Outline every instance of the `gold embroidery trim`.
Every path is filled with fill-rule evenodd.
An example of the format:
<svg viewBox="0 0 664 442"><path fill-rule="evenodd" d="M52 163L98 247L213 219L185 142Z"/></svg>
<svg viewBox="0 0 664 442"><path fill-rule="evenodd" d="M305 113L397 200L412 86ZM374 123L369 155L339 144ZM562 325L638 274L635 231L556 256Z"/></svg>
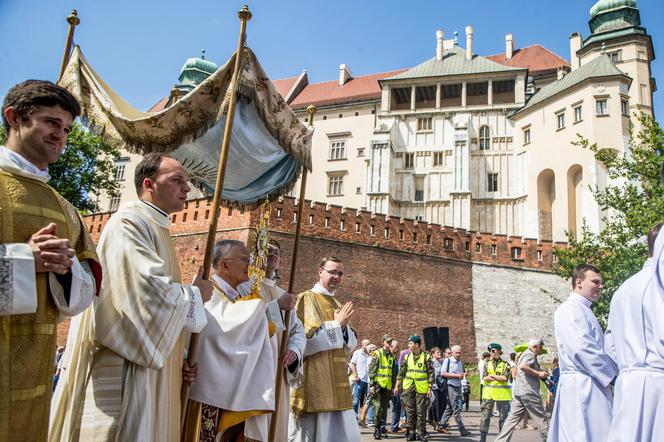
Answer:
<svg viewBox="0 0 664 442"><path fill-rule="evenodd" d="M46 385L40 385L34 388L24 389L16 389L11 392L12 401L22 401L31 400L38 397L43 396L46 392Z"/></svg>

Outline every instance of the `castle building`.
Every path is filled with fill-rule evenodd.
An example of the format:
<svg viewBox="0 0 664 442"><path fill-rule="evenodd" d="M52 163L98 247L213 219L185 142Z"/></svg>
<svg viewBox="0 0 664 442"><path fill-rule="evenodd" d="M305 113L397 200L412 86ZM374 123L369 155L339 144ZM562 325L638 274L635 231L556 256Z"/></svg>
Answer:
<svg viewBox="0 0 664 442"><path fill-rule="evenodd" d="M337 80L310 84L305 70L298 76L274 81L275 86L298 116L305 120L307 105L317 105L312 143L313 172L307 182L306 199L479 232L555 241L566 241L566 232L576 232L584 220L592 231L600 231L604 215L588 189L610 182L604 167L590 151L574 144L580 136L623 155L629 150L630 125L636 124L636 112L652 113L652 95L656 88L649 63L655 58L652 41L642 24L635 0L599 0L590 11L590 34L584 38L576 32L570 36L570 62L539 45L518 48L511 32L505 36L505 53L481 56L473 52L474 28L466 27L464 48L457 35L445 41L443 31L437 31L431 58L410 69L354 77L346 64L340 65ZM183 95L216 69L213 63L202 59L189 59L183 68L177 91ZM121 199L137 198L129 179ZM128 177L135 157L128 155L123 169ZM154 105L152 112L165 108L174 95ZM104 201L102 207L116 208L118 201Z"/></svg>

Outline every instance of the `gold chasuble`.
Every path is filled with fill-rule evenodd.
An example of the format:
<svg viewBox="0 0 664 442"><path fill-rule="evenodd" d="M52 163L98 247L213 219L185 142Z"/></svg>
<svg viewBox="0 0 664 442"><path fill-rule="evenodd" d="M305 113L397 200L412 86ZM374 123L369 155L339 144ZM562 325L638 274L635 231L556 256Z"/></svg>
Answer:
<svg viewBox="0 0 664 442"><path fill-rule="evenodd" d="M47 438L56 342L56 327L59 311L49 291L48 273L36 273L37 299L37 313L0 316L0 442L13 440L30 441L43 441ZM76 209L53 189L42 181L0 169L0 244L15 243L27 243L33 234L50 223L57 224L57 236L70 239L79 261L90 260L97 261L94 245ZM61 306L69 303L62 297Z"/></svg>
<svg viewBox="0 0 664 442"><path fill-rule="evenodd" d="M304 378L300 387L292 391L291 398L291 408L295 414L339 411L352 409L352 395L346 369L346 361L344 347L320 352L304 358ZM334 297L325 295L311 291L307 291L298 295L296 306L297 317L304 323L304 329L307 339L312 337L325 321L334 321L334 311L343 305Z"/></svg>

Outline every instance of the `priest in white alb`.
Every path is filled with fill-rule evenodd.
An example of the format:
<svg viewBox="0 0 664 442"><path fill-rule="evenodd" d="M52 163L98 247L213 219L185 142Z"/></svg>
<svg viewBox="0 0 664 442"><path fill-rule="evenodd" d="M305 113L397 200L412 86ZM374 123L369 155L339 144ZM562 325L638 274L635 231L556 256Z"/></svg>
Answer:
<svg viewBox="0 0 664 442"><path fill-rule="evenodd" d="M252 418L269 414L274 410L274 392L277 360L276 345L276 331L284 329L278 301L270 302L259 292L248 290L238 291L240 284L248 281L250 254L244 243L234 240L221 240L214 244L212 263L214 274L211 279L214 286L212 298L205 304L208 325L199 336L197 381L191 388L187 412L184 440L192 442L214 440L229 441L238 439L267 441L267 435L262 426L249 428L259 430L245 436L245 422ZM281 307L292 309L294 304L293 296L287 294L282 300Z"/></svg>
<svg viewBox="0 0 664 442"><path fill-rule="evenodd" d="M279 399L275 401L275 413L258 415L248 419L245 423L245 439L250 440L268 441L269 430L272 418L277 420L274 437L274 441L286 441L288 436L288 426L290 387L297 387L301 381L303 373L302 364L306 343L303 325L293 309L296 297L288 293L277 285L278 276L277 272L281 268L282 252L278 242L270 240L268 247L268 252L264 278L262 284L261 296L269 303L266 311L268 318L278 325L282 323L280 308L291 316L289 327L287 345L282 368L277 368L282 374L282 386ZM280 349L282 328L278 327L276 336L270 340L274 351L278 356ZM239 292L244 295L249 294L252 286L251 280L239 286Z"/></svg>
<svg viewBox="0 0 664 442"><path fill-rule="evenodd" d="M554 326L560 366L560 377L547 441L556 442L604 442L608 438L612 412L612 395L609 385L617 374L617 367L605 350L604 333L590 306L600 298L603 281L598 269L592 265L582 264L575 267L572 276L573 289L568 299L559 306L554 315Z"/></svg>
<svg viewBox="0 0 664 442"><path fill-rule="evenodd" d="M664 235L658 235L663 224L659 223L650 230L647 238L649 258L639 272L624 282L614 295L611 304L607 333L607 349L617 363L620 373L616 382L612 422L607 440L611 442L642 442L658 440L664 436Z"/></svg>
<svg viewBox="0 0 664 442"><path fill-rule="evenodd" d="M326 257L320 260L318 272L319 282L309 291L299 294L296 306L297 315L304 325L307 341L304 357L304 377L300 386L291 392L291 410L289 426L289 442L357 442L361 439L356 415L352 407L352 396L346 366L346 355L354 350L357 345L356 333L349 325L348 321L354 312L352 301L342 304L334 295L344 275L344 267L342 261L335 257Z"/></svg>
<svg viewBox="0 0 664 442"><path fill-rule="evenodd" d="M195 372L184 363L185 334L202 330L206 320L201 297L211 296L212 284L197 277L192 285L182 284L180 276L179 262L169 231L170 213L183 209L189 189L187 173L180 163L168 156L149 154L136 166L135 183L140 200L123 205L108 221L99 240L98 251L103 269L103 280L100 295L90 308L72 322L61 376L54 396L50 427L50 441L178 441L180 437L180 392L183 379L192 380Z"/></svg>

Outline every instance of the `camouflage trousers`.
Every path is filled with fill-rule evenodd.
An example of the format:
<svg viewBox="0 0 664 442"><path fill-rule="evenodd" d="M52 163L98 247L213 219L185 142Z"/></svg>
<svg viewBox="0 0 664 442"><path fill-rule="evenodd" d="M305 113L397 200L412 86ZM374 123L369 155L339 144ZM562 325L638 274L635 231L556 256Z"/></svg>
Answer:
<svg viewBox="0 0 664 442"><path fill-rule="evenodd" d="M421 433L426 433L426 417L429 400L427 393L417 393L415 387L402 393L402 402L406 412L406 419L407 429L412 432L416 430Z"/></svg>
<svg viewBox="0 0 664 442"><path fill-rule="evenodd" d="M374 400L375 418L374 420L376 428L384 428L386 421L387 413L392 393L392 389L383 388L377 385L375 385L376 391Z"/></svg>

